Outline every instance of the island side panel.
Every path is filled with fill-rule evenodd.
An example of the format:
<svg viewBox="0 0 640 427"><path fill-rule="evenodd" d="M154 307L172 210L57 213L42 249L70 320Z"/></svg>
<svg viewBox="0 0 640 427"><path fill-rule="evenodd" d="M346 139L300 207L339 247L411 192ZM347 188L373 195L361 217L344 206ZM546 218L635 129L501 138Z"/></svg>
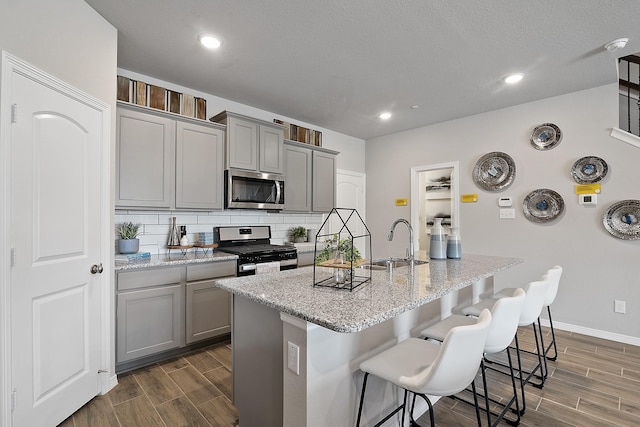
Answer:
<svg viewBox="0 0 640 427"><path fill-rule="evenodd" d="M283 427L282 413L283 403L283 330L279 312L249 299L233 295L232 349L233 403L238 410L240 427Z"/></svg>
<svg viewBox="0 0 640 427"><path fill-rule="evenodd" d="M284 426L333 427L340 425L355 425L358 405L364 375L359 369L360 363L381 351L394 345L410 336L414 336L422 329L440 319L440 302L437 300L356 333L339 333L285 314L280 314L283 321L283 348L289 340L300 346L300 375L296 375L284 366ZM402 399L402 393L385 381L371 377L368 384L364 415L364 420L379 420ZM415 413L419 415L427 409L418 403ZM391 420L388 425L394 425Z"/></svg>

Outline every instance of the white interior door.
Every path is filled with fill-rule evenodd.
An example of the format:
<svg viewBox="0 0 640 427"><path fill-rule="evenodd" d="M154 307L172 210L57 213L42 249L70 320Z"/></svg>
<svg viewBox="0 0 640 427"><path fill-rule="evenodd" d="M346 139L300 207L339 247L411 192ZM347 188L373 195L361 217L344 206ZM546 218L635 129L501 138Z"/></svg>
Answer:
<svg viewBox="0 0 640 427"><path fill-rule="evenodd" d="M10 339L11 387L14 395L13 426L56 425L100 392L101 336L101 294L103 275L90 273L91 266L102 262L102 171L103 112L35 78L16 72L11 75L10 90L12 113L9 143L11 156L10 189L10 240L13 260L10 276Z"/></svg>
<svg viewBox="0 0 640 427"><path fill-rule="evenodd" d="M336 207L343 208L356 209L362 219L366 224L365 206L366 208L365 193L365 174L357 172L338 170L336 176L337 180ZM347 224L354 235L365 235L366 229L357 218L353 217ZM356 239L354 244L364 259L368 256L368 247L370 240L360 239Z"/></svg>

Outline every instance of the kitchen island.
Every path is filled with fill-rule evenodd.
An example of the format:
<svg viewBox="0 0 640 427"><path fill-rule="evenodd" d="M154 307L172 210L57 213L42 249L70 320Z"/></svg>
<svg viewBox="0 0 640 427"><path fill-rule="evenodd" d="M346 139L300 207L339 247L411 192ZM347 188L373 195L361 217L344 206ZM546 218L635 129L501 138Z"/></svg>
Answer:
<svg viewBox="0 0 640 427"><path fill-rule="evenodd" d="M492 292L494 274L520 263L520 259L467 254L462 260L433 261L412 267L399 267L390 272L383 270L371 270L371 281L351 291L314 287L314 267L216 281L215 285L233 293L232 349L233 355L233 401L239 412L240 427L269 426L341 426L354 425L358 398L362 382L362 374L357 367L362 361L410 336L416 336L420 330L459 307L475 302L484 294ZM364 420L374 419L396 403L400 394L387 384L372 378L365 408ZM331 269L316 267L316 275L332 274Z"/></svg>

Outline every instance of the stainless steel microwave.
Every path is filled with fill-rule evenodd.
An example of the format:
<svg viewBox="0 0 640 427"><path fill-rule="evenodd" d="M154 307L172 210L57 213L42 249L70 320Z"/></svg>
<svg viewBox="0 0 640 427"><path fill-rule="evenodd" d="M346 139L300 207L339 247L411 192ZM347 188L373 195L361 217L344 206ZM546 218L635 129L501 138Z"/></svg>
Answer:
<svg viewBox="0 0 640 427"><path fill-rule="evenodd" d="M274 210L280 210L284 208L284 175L263 173L236 169L229 169L225 171L225 208L263 209Z"/></svg>

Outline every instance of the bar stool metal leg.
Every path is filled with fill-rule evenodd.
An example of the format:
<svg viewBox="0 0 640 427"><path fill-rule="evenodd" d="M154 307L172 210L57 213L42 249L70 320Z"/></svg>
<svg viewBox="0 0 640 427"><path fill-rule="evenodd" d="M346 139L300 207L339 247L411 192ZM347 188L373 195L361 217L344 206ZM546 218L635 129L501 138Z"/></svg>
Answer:
<svg viewBox="0 0 640 427"><path fill-rule="evenodd" d="M557 354L558 356L555 334L550 307L551 306L547 306L548 315L549 319L550 326L552 338L552 342L549 345L545 350L545 355L548 360L555 361L557 358ZM554 356L551 356L551 357L547 355L550 350L553 346Z"/></svg>

